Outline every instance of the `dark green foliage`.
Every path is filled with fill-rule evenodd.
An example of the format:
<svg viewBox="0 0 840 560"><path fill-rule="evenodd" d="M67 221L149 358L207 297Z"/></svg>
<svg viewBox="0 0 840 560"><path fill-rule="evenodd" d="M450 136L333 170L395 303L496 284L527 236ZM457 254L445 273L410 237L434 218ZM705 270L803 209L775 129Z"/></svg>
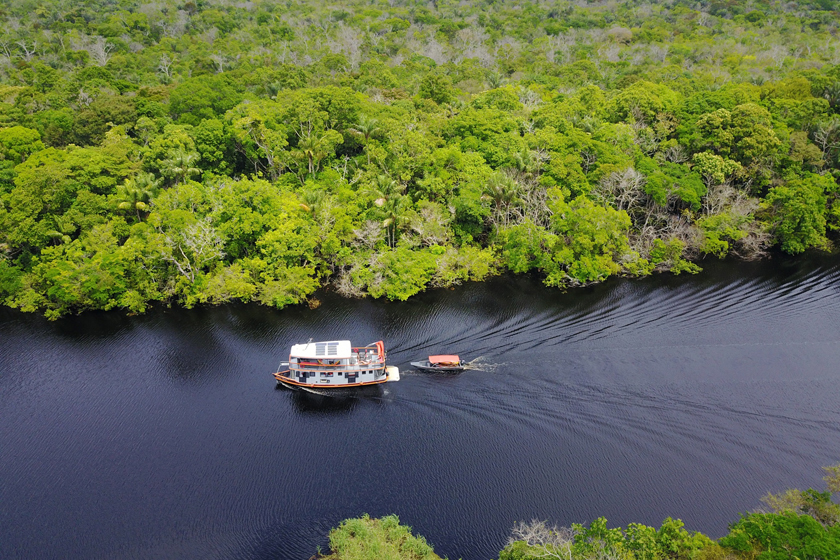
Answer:
<svg viewBox="0 0 840 560"><path fill-rule="evenodd" d="M226 76L219 75L217 76L202 76L189 79L175 87L170 94L170 112L177 121L186 124L196 125L205 119L218 118L241 101L242 96L231 79Z"/></svg>
<svg viewBox="0 0 840 560"><path fill-rule="evenodd" d="M642 158L637 164L636 168L647 176L645 191L655 202L661 205L667 204L669 196L674 196L694 210L700 210L702 198L706 193L706 187L703 183L700 175L683 165L665 162L660 165L650 158Z"/></svg>
<svg viewBox="0 0 840 560"><path fill-rule="evenodd" d="M423 77L420 83L418 94L422 98L429 99L439 104L447 103L452 99L453 95L452 80L444 74L437 72L432 72Z"/></svg>
<svg viewBox="0 0 840 560"><path fill-rule="evenodd" d="M722 546L742 554L757 552L756 560L790 560L806 558L825 559L840 557L840 526L824 527L812 517L790 513L780 514L765 514L756 513L747 515L731 526L729 534L719 540Z"/></svg>
<svg viewBox="0 0 840 560"><path fill-rule="evenodd" d="M767 202L773 206L775 217L775 232L784 250L790 253L800 253L811 247L823 247L828 243L825 237L826 227L825 207L826 203L826 190L834 191L837 187L832 179L822 176L812 175L805 178L791 181L787 185L773 188L768 193Z"/></svg>
<svg viewBox="0 0 840 560"><path fill-rule="evenodd" d="M12 296L20 290L22 274L20 270L15 267L5 260L0 260L0 299L4 300L8 297Z"/></svg>
<svg viewBox="0 0 840 560"><path fill-rule="evenodd" d="M75 114L74 123L75 143L82 145L96 145L102 142L105 134L113 125L133 124L136 120L137 116L134 102L128 98L116 95L99 96L85 107L81 109Z"/></svg>

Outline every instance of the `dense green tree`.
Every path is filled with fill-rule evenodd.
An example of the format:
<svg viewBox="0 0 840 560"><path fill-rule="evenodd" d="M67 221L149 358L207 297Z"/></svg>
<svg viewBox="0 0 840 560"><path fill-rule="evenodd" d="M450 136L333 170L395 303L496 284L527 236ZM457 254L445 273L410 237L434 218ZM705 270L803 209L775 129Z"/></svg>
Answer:
<svg viewBox="0 0 840 560"><path fill-rule="evenodd" d="M33 153L44 149L44 145L41 141L40 135L36 130L30 129L20 126L5 128L0 128L0 155L3 161L6 161L14 165L20 164Z"/></svg>
<svg viewBox="0 0 840 560"><path fill-rule="evenodd" d="M792 560L798 558L832 558L840 556L840 526L826 528L810 516L802 516L791 513L781 514L768 514L754 513L747 515L731 526L729 534L720 540L721 545L742 554L751 554L758 560Z"/></svg>
<svg viewBox="0 0 840 560"><path fill-rule="evenodd" d="M790 182L784 186L776 187L768 191L767 202L772 206L774 217L774 231L784 250L790 253L800 253L811 247L825 247L827 243L825 210L826 200L826 190L836 190L836 184L829 178L816 175L813 175Z"/></svg>
<svg viewBox="0 0 840 560"><path fill-rule="evenodd" d="M330 532L329 538L331 553L323 558L327 560L439 560L440 558L424 538L413 535L410 527L401 525L397 516L393 515L373 520L367 514L359 518L345 520L341 525Z"/></svg>
<svg viewBox="0 0 840 560"><path fill-rule="evenodd" d="M237 105L242 100L242 95L237 89L235 81L224 75L216 75L212 76L201 76L188 79L174 88L170 95L170 112L180 122L185 124L196 125L205 119L219 118L227 111Z"/></svg>
<svg viewBox="0 0 840 560"><path fill-rule="evenodd" d="M75 113L73 127L76 143L82 145L99 144L103 139L107 131L114 125L132 125L137 119L136 108L132 99L117 95L101 95Z"/></svg>
<svg viewBox="0 0 840 560"><path fill-rule="evenodd" d="M445 74L438 72L431 72L424 76L421 80L418 93L421 98L429 99L439 104L447 103L453 99L453 88L451 78Z"/></svg>

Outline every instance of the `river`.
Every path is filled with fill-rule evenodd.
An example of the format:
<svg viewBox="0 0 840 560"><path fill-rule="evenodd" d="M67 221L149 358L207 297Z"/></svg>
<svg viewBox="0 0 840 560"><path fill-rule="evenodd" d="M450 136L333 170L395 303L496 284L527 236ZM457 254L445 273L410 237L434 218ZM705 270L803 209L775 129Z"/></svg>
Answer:
<svg viewBox="0 0 840 560"><path fill-rule="evenodd" d="M840 257L825 255L751 263L709 262L698 276L659 275L641 280L618 280L562 294L528 277L503 277L450 290L432 290L403 303L344 299L324 293L318 309L299 307L278 311L251 304L192 309L158 309L134 318L118 312L90 313L53 322L9 310L0 310L0 557L5 559L142 558L306 559L327 544L326 533L346 517L396 513L443 556L475 560L495 558L516 520L547 519L562 526L606 516L611 526L639 522L658 526L668 516L683 519L688 527L719 538L739 513L755 509L764 493L792 487L824 489L820 467L840 462ZM287 355L290 344L311 339L385 340L390 363L403 369L401 381L357 398L333 400L277 389L270 374ZM447 351L475 361L481 368L456 375L431 375L410 371L409 361Z"/></svg>

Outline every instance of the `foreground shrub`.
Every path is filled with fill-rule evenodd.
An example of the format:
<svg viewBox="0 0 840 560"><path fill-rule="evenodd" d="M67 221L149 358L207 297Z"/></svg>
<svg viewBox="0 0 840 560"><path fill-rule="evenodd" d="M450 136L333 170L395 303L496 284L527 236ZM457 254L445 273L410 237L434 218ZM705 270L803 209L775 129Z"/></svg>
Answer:
<svg viewBox="0 0 840 560"><path fill-rule="evenodd" d="M414 536L411 532L411 528L400 524L399 519L395 514L378 519L372 519L366 514L361 517L343 521L339 527L332 530L329 535L331 554L320 557L324 560L441 560L422 536Z"/></svg>

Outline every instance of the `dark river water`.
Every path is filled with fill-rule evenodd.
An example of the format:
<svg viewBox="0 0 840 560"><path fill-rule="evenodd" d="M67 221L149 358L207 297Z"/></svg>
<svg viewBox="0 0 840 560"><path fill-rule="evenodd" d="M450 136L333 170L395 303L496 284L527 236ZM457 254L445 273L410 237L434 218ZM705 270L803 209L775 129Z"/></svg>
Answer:
<svg viewBox="0 0 840 560"><path fill-rule="evenodd" d="M754 263L707 263L701 275L622 280L566 293L544 288L534 278L500 278L451 290L430 291L404 303L342 299L325 293L319 309L297 308L279 311L253 305L186 310L158 309L138 318L115 313L92 313L55 322L7 310L0 311L0 559L110 559L117 558L306 559L327 544L327 531L349 516L397 514L445 556L467 560L492 559L504 545L514 521L538 518L564 525L606 516L611 526L639 522L658 526L668 516L683 519L688 528L720 537L740 513L756 508L766 491L823 486L821 466L840 463L840 260L835 255ZM271 373L288 354L289 345L311 339L350 339L359 345L382 339L403 379L356 398L336 400L276 389ZM442 352L460 353L483 368L458 375L430 375L411 371L408 362Z"/></svg>

